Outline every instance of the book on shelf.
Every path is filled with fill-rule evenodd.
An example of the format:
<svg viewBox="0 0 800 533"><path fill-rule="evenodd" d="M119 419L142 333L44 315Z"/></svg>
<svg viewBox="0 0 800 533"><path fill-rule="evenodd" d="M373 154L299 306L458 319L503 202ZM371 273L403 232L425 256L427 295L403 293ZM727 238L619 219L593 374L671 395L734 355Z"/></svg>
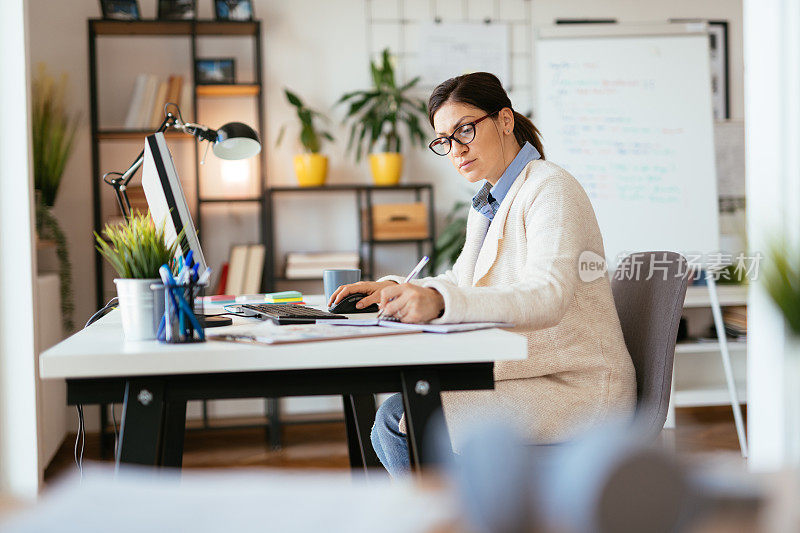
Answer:
<svg viewBox="0 0 800 533"><path fill-rule="evenodd" d="M159 87L159 80L157 76L153 75L148 75L144 96L137 118L136 129L145 129L149 127L152 115L152 110L156 100Z"/></svg>
<svg viewBox="0 0 800 533"><path fill-rule="evenodd" d="M265 255L265 246L260 244L233 245L230 255L225 292L229 294L246 294L257 293L260 289L262 278Z"/></svg>
<svg viewBox="0 0 800 533"><path fill-rule="evenodd" d="M214 292L215 295L226 295L226 290L227 282L229 267L229 262L224 262L221 267L219 276L217 282L216 288Z"/></svg>
<svg viewBox="0 0 800 533"><path fill-rule="evenodd" d="M183 84L183 76L179 75L171 75L168 80L168 89L164 104L171 102L181 105L181 99ZM163 111L162 113L161 120L163 120ZM156 125L156 126L160 125L160 121Z"/></svg>
<svg viewBox="0 0 800 533"><path fill-rule="evenodd" d="M158 87L151 111L151 117L149 121L148 128L155 129L160 125L164 118L164 106L167 99L167 94L169 86L168 81L160 81Z"/></svg>
<svg viewBox="0 0 800 533"><path fill-rule="evenodd" d="M723 308L722 313L723 324L728 335L735 338L746 338L747 330L747 306L728 306Z"/></svg>
<svg viewBox="0 0 800 533"><path fill-rule="evenodd" d="M136 78L124 125L125 129L136 129L138 126L138 121L139 115L143 102L148 80L148 74L139 74Z"/></svg>
<svg viewBox="0 0 800 533"><path fill-rule="evenodd" d="M358 252L318 252L310 253L292 252L287 254L286 259L285 278L291 279L322 278L324 270L335 269L359 269L360 259Z"/></svg>
<svg viewBox="0 0 800 533"><path fill-rule="evenodd" d="M180 95L178 101L181 111L184 117L189 117L193 116L193 86L189 83L183 83L179 93Z"/></svg>
<svg viewBox="0 0 800 533"><path fill-rule="evenodd" d="M166 103L171 102L176 104L180 107L184 105L190 106L191 100L191 87L187 84L183 84L183 75L172 75L165 79L153 74L139 74L136 78L124 124L124 129L139 130L156 129L164 120L164 107ZM184 115L191 115L191 109L180 109Z"/></svg>

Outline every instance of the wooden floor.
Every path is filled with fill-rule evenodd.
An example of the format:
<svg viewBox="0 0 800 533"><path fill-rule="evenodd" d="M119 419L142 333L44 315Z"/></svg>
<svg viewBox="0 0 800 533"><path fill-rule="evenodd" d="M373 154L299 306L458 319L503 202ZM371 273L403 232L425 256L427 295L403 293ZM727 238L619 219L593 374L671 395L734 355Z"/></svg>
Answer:
<svg viewBox="0 0 800 533"><path fill-rule="evenodd" d="M344 422L301 424L294 423L285 426L282 436L284 445L280 450L270 450L264 429L219 429L203 431L188 430L186 435L183 464L185 468L249 467L345 469L349 467ZM683 457L710 452L726 452L735 458L739 448L730 407L678 409L676 429L663 430L660 443L667 449ZM45 473L45 482L50 481L75 468L73 456L74 433L64 443ZM99 434L88 434L84 454L84 461L100 461Z"/></svg>

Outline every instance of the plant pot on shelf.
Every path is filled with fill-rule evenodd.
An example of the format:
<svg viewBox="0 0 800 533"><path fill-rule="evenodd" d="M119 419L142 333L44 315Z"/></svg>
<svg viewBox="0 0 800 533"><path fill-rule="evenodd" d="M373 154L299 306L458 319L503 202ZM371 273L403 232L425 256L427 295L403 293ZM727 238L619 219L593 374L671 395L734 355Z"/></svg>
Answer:
<svg viewBox="0 0 800 533"><path fill-rule="evenodd" d="M375 153L369 154L369 161L374 183L379 186L390 186L398 184L402 174L403 158L402 154L393 152L386 152L382 153Z"/></svg>
<svg viewBox="0 0 800 533"><path fill-rule="evenodd" d="M160 320L164 313L164 288L160 279L144 279L118 278L113 280L116 286L123 329L126 341L156 340L156 334Z"/></svg>
<svg viewBox="0 0 800 533"><path fill-rule="evenodd" d="M304 154L299 154L294 156L294 165L298 183L302 187L312 187L324 185L327 176L328 160L327 156L314 153L308 153Z"/></svg>

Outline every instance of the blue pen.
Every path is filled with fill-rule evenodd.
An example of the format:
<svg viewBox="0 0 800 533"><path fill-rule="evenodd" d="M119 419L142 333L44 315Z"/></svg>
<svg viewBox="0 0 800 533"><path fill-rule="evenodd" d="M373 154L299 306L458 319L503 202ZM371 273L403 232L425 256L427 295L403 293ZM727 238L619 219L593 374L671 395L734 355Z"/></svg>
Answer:
<svg viewBox="0 0 800 533"><path fill-rule="evenodd" d="M190 250L186 256L186 258L185 262L188 267L192 267L194 263L193 260L193 250Z"/></svg>
<svg viewBox="0 0 800 533"><path fill-rule="evenodd" d="M204 332L202 327L197 319L194 314L193 310L191 310L188 304L180 293L177 296L178 303L180 307L184 309L185 315L190 321L197 332L200 340L205 340Z"/></svg>
<svg viewBox="0 0 800 533"><path fill-rule="evenodd" d="M176 287L176 284L168 265L164 264L159 269L159 273L165 286L165 290L169 293L171 301L179 318L180 333L181 337L185 335L185 330L183 323L181 309L179 305L174 291Z"/></svg>

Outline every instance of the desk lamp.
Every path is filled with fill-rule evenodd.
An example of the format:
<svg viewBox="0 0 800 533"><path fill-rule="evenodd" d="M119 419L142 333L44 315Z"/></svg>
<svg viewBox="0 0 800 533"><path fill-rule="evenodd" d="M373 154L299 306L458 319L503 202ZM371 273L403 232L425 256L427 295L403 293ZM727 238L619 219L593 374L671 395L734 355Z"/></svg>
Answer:
<svg viewBox="0 0 800 533"><path fill-rule="evenodd" d="M208 141L217 157L227 160L236 160L249 158L258 154L261 149L261 145L258 134L249 126L240 122L232 122L225 124L216 130L211 129L203 125L183 121L180 110L176 104L168 102L165 106L165 119L155 132L164 132L170 128L195 136L200 141ZM133 176L143 163L144 159L144 151L142 151L131 165L124 173L116 172L108 172L103 175L102 180L114 188L119 206L124 218L128 219L131 215L131 207L127 192L127 186ZM174 107L175 113L169 110ZM201 164L205 161L205 156Z"/></svg>

